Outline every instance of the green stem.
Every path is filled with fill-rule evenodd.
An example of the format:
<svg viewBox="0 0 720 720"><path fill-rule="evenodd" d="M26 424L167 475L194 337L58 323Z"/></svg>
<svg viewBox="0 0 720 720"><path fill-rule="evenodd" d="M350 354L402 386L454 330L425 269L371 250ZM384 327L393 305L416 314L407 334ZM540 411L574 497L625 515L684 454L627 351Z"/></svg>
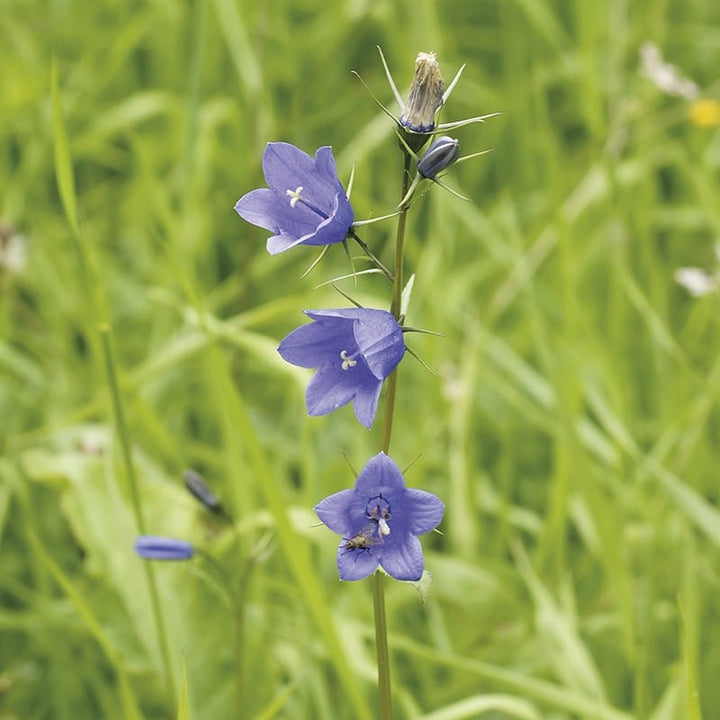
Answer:
<svg viewBox="0 0 720 720"><path fill-rule="evenodd" d="M109 323L99 323L98 330L101 340L107 377L110 388L116 429L118 436L124 468L129 488L132 509L135 517L136 526L140 534L147 534L142 508L141 497L132 459L128 430L125 421L118 380L117 365L112 346ZM177 702L167 635L163 619L158 589L153 567L150 562L143 562L151 600L152 610L166 678L172 705Z"/></svg>
<svg viewBox="0 0 720 720"><path fill-rule="evenodd" d="M404 240L408 207L404 207L399 217L396 237L392 303L390 310L396 319L400 317L403 282L403 266ZM391 438L399 365L391 374L388 380L381 448L383 452L388 453ZM411 156L405 152L402 185L402 198L407 193L410 177L409 172Z"/></svg>
<svg viewBox="0 0 720 720"><path fill-rule="evenodd" d="M349 235L354 239L365 253L390 281L394 283L394 279L393 275L372 252L365 242L360 238L352 227L349 229Z"/></svg>
<svg viewBox="0 0 720 720"><path fill-rule="evenodd" d="M375 636L377 653L379 692L380 720L392 720L392 706L387 628L384 597L384 586L385 578L383 573L376 571L373 576L373 591L375 626Z"/></svg>
<svg viewBox="0 0 720 720"><path fill-rule="evenodd" d="M377 570L373 577L373 592L380 710L379 716L380 720L392 720L392 706L389 655L387 636L387 628L384 597L384 575ZM404 207L399 217L396 239L391 311L397 320L400 316L402 290L403 284L403 263L404 241L407 213L408 208ZM381 444L381 450L386 453L389 451L397 387L398 369L397 367L388 379L384 421ZM403 173L401 198L404 198L408 190L411 156L405 152Z"/></svg>

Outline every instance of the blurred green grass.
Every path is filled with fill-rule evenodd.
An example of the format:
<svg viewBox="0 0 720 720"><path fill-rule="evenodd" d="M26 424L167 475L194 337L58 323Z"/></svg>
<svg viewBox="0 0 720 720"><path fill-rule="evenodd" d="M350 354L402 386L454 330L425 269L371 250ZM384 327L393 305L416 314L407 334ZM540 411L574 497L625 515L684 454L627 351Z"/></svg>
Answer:
<svg viewBox="0 0 720 720"><path fill-rule="evenodd" d="M384 102L392 102L375 48L381 44L400 87L407 88L417 51L436 49L447 81L463 62L468 66L443 115L446 121L499 110L501 117L457 132L466 153L493 147L493 153L453 170L447 182L475 201L468 205L434 187L410 216L407 268L417 274L409 323L443 332L445 339L413 335L412 346L439 374L435 379L410 358L402 366L392 454L402 467L422 453L407 482L440 495L448 505L442 532L422 540L434 585L427 605L405 584L390 587L388 606L397 716L412 718L712 718L720 714L717 593L720 528L717 487L720 374L717 294L695 299L672 280L678 266L714 267L713 244L720 235L720 133L689 122L687 100L665 95L639 71L639 47L649 39L712 99L719 98L720 8L711 0L653 3L499 2L239 2L220 0L82 3L7 0L0 10L3 81L0 85L0 218L27 238L27 265L20 273L0 272L0 633L0 718L172 717L143 568L130 549L136 530L121 458L113 434L113 410L95 324L110 321L121 374L122 397L148 529L208 546L242 584L244 717L335 718L371 716L375 708L371 597L368 584L339 584L334 564L335 537L315 524L311 508L322 497L352 483L352 471L376 452L379 428L367 434L346 407L329 418L307 419L302 402L305 374L283 365L274 351L280 337L302 322L301 309L343 305L336 293L312 286L348 269L338 248L307 279L297 279L315 255L301 249L271 259L264 251L265 232L242 223L231 209L237 197L262 183L260 156L267 140L287 140L308 151L332 144L343 179L356 163L353 203L360 217L387 213L398 199L400 162L390 124L350 72L355 69ZM206 559L156 569L178 689L184 662L190 719L235 717L234 599ZM67 223L56 180L50 76L53 57L75 181L79 230ZM200 468L239 521L234 533L211 522L180 487L184 467ZM352 291L367 305L387 303L382 279L366 278ZM364 233L371 246L387 258L395 227L387 222Z"/></svg>

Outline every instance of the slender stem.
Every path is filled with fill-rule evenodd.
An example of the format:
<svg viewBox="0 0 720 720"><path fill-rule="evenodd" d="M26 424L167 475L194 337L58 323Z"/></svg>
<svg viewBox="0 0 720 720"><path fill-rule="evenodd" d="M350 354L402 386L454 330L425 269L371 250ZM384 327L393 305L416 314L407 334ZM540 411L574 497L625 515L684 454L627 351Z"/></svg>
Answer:
<svg viewBox="0 0 720 720"><path fill-rule="evenodd" d="M372 252L365 242L358 236L353 228L350 227L349 234L358 244L366 254L391 282L395 281L393 275L384 265Z"/></svg>
<svg viewBox="0 0 720 720"><path fill-rule="evenodd" d="M392 709L390 675L387 629L384 596L384 588L385 576L377 570L373 576L374 613L375 617L375 636L377 652L380 712L380 720L392 720Z"/></svg>
<svg viewBox="0 0 720 720"><path fill-rule="evenodd" d="M238 718L242 718L245 711L246 713L244 687L244 656L245 634L245 605L241 591L234 603L235 615L235 642L234 644L235 656L236 705L238 714Z"/></svg>
<svg viewBox="0 0 720 720"><path fill-rule="evenodd" d="M408 207L403 207L399 217L396 238L393 292L391 311L397 320L400 314L402 289L403 289L403 265L404 239ZM410 178L409 170L410 168L411 156L405 151L402 184L403 197L407 194Z"/></svg>
<svg viewBox="0 0 720 720"><path fill-rule="evenodd" d="M408 207L404 207L399 217L396 238L394 271L393 276L393 296L390 310L396 319L400 317L403 282L403 264L404 240ZM381 446L382 451L386 453L389 451L392 429L399 365L388 378L385 412ZM402 198L407 192L410 179L409 172L411 157L406 151L404 158L404 163L402 185Z"/></svg>
<svg viewBox="0 0 720 720"><path fill-rule="evenodd" d="M98 330L101 340L107 377L110 389L116 428L124 467L130 493L131 505L139 534L146 534L146 527L142 510L141 498L133 464L128 431L125 421L118 380L117 365L111 341L109 323L99 323ZM152 563L144 561L146 580L150 594L152 610L171 703L175 704L177 700L170 656L167 634L162 614L157 583Z"/></svg>
<svg viewBox="0 0 720 720"><path fill-rule="evenodd" d="M377 570L373 577L374 613L380 709L379 720L392 720L392 706L389 656L384 596L384 575ZM403 284L403 255L407 210L404 206L399 217L396 239L391 311L397 320L400 316L402 290ZM384 421L381 444L381 450L386 453L389 451L397 387L398 369L397 366L388 379ZM411 156L405 151L401 198L404 198L408 190Z"/></svg>

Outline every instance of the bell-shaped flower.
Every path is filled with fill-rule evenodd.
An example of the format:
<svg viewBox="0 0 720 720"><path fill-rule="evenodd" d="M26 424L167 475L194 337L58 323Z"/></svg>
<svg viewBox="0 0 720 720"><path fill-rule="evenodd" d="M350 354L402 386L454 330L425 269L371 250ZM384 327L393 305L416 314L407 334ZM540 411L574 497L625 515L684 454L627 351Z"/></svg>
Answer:
<svg viewBox="0 0 720 720"><path fill-rule="evenodd" d="M358 477L354 488L340 491L322 500L314 509L321 521L333 531L342 536L337 553L337 563L340 579L345 580L358 580L369 576L380 566L391 576L399 580L416 581L422 577L424 566L422 548L417 536L433 530L441 521L445 506L434 494L414 488L407 488L402 474L393 460L381 452L367 463Z"/></svg>
<svg viewBox="0 0 720 720"><path fill-rule="evenodd" d="M370 429L375 416L382 384L401 360L405 351L402 329L391 313L379 309L352 308L348 309L306 310L305 314L314 322L296 329L284 338L277 350L286 361L302 367L318 369L307 387L306 400L308 415L315 416L327 414L353 400L356 417L361 424Z"/></svg>
<svg viewBox="0 0 720 720"><path fill-rule="evenodd" d="M337 173L334 156L329 146L318 148L314 159L290 143L274 142L267 145L263 155L263 169L268 188L255 189L238 200L234 209L246 221L271 231L275 234L267 240L267 251L274 255L300 244L322 246L342 242L346 237L354 220L354 213Z"/></svg>
<svg viewBox="0 0 720 720"><path fill-rule="evenodd" d="M145 559L164 560L184 560L192 558L196 550L192 545L184 541L167 537L142 535L135 540L134 548L137 554Z"/></svg>

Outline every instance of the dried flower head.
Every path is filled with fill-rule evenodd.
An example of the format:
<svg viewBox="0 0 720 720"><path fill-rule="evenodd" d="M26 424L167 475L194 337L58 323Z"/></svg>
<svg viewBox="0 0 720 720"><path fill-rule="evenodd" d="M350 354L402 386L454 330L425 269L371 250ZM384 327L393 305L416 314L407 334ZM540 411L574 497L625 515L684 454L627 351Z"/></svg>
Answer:
<svg viewBox="0 0 720 720"><path fill-rule="evenodd" d="M416 58L414 77L409 91L407 103L399 119L400 125L409 130L416 133L428 133L433 131L435 127L435 115L442 105L444 85L436 55L434 52L420 52Z"/></svg>
<svg viewBox="0 0 720 720"><path fill-rule="evenodd" d="M494 113L449 123L436 123L437 113L450 96L465 67L462 65L449 85L445 88L435 53L420 52L416 59L414 75L406 104L398 90L381 49L378 48L387 79L400 109L400 115L397 120L404 140L413 152L418 151L433 133L456 128L469 124L483 121L498 114ZM392 117L392 115L384 106L380 105L384 112Z"/></svg>

